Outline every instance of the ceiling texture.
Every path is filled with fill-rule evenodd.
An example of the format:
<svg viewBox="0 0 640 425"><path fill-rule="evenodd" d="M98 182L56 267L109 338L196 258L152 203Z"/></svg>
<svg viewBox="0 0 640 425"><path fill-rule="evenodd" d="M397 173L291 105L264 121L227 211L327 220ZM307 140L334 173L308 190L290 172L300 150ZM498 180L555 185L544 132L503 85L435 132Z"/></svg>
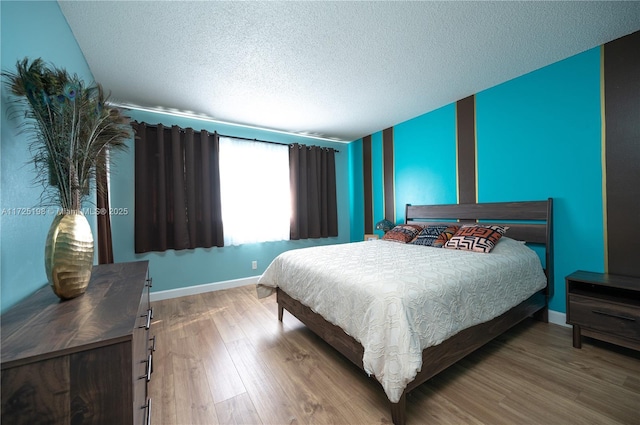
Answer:
<svg viewBox="0 0 640 425"><path fill-rule="evenodd" d="M528 1L521 2L499 1L464 2L460 1L253 2L235 1L58 1L95 78L119 105L189 115L201 118L347 142L381 130L620 37L640 30L640 2Z"/></svg>

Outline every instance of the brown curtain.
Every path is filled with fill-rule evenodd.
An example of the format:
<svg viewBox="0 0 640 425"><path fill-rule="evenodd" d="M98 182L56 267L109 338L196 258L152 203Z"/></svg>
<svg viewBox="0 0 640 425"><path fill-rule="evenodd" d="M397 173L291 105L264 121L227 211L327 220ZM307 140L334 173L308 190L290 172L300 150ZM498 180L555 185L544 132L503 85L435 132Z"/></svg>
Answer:
<svg viewBox="0 0 640 425"><path fill-rule="evenodd" d="M183 130L176 126L167 128L160 124L153 126L142 123L133 123L137 135L135 145L135 252L164 251L171 249L177 250L216 246L220 247L224 245L221 215L218 137L217 133L211 134L204 130L197 132L190 128Z"/></svg>
<svg viewBox="0 0 640 425"><path fill-rule="evenodd" d="M109 189L106 162L107 164L107 152L103 152L101 156L98 160L101 164L96 169L97 201L97 229L98 260L99 264L109 264L114 262L113 254L111 224L110 221Z"/></svg>
<svg viewBox="0 0 640 425"><path fill-rule="evenodd" d="M293 144L290 149L289 160L292 203L292 210L290 232L290 239L295 240L313 238L322 238L338 236L335 165L335 151L330 148Z"/></svg>

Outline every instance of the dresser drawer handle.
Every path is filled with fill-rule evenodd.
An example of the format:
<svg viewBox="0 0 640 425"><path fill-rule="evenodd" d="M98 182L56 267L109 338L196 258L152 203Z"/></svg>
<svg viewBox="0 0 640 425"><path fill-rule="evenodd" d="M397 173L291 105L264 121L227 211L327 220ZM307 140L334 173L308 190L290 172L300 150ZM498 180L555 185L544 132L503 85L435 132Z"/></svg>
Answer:
<svg viewBox="0 0 640 425"><path fill-rule="evenodd" d="M150 349L152 352L156 351L156 337L154 334L153 338L149 339L149 341L152 341L152 345Z"/></svg>
<svg viewBox="0 0 640 425"><path fill-rule="evenodd" d="M151 398L149 398L148 397L147 402L143 407L142 405L141 409L146 409L146 419L145 423L146 425L150 425L151 423Z"/></svg>
<svg viewBox="0 0 640 425"><path fill-rule="evenodd" d="M147 294L147 300L148 308L151 309L150 291L152 286L153 281L152 277L148 277L146 280ZM152 319L153 317L153 312L151 315Z"/></svg>
<svg viewBox="0 0 640 425"><path fill-rule="evenodd" d="M637 320L633 317L628 316L620 314L612 313L600 310L592 310L593 313L608 316L617 318L629 321L634 321Z"/></svg>
<svg viewBox="0 0 640 425"><path fill-rule="evenodd" d="M138 327L140 328L144 328L147 330L151 329L150 328L150 322L152 317L152 313L153 313L152 309L148 309L147 312L148 313L139 317L146 317L146 321L145 325L141 326Z"/></svg>
<svg viewBox="0 0 640 425"><path fill-rule="evenodd" d="M149 382L151 378L152 368L152 354L149 354L147 360L142 360L141 363L146 363L146 374L139 377L139 379L145 379L147 383L148 382Z"/></svg>
<svg viewBox="0 0 640 425"><path fill-rule="evenodd" d="M147 367L146 382L150 382L152 370L153 369L152 354L149 354L148 358Z"/></svg>

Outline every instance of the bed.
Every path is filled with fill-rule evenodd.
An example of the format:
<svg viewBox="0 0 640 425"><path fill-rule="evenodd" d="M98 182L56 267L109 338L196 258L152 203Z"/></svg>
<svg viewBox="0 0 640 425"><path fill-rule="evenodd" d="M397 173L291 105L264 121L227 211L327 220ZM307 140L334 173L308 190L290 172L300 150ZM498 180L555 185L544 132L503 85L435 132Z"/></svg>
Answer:
<svg viewBox="0 0 640 425"><path fill-rule="evenodd" d="M292 250L277 256L259 280L257 287L259 298L276 293L280 322L285 309L351 361L380 382L390 402L392 422L397 425L405 425L406 394L452 364L528 317L533 316L542 321L548 320L547 303L553 291L552 198L545 201L533 201L501 203L406 206L405 224L422 226L477 224L509 227L506 233L489 254L398 243L382 240ZM534 252L523 244L540 246L542 251Z"/></svg>

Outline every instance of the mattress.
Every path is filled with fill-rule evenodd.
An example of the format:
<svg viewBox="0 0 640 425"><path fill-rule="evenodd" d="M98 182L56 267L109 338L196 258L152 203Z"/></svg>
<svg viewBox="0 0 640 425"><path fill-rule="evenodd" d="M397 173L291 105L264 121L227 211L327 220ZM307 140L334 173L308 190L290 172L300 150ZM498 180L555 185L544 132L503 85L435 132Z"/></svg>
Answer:
<svg viewBox="0 0 640 425"><path fill-rule="evenodd" d="M379 381L390 401L397 404L406 386L421 369L423 349L440 343L464 329L491 320L512 308L546 286L546 278L537 254L521 242L503 236L490 254L430 247L379 240L299 249L285 252L275 258L257 282L258 297L268 297L278 287L322 316L361 343L364 349L363 364L365 371Z"/></svg>

